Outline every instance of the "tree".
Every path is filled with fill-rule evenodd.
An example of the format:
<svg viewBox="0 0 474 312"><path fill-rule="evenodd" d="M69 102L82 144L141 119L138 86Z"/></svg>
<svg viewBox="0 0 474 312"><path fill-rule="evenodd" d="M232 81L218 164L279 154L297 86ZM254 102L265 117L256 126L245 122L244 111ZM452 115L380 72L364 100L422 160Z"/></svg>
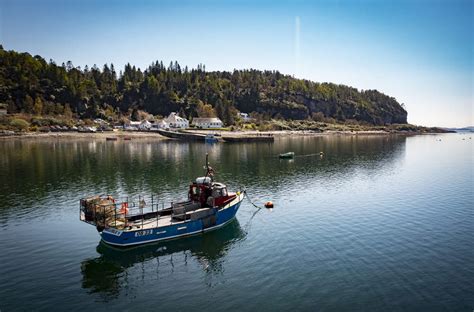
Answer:
<svg viewBox="0 0 474 312"><path fill-rule="evenodd" d="M71 61L68 61L66 65L66 69L67 71L71 71L74 67Z"/></svg>
<svg viewBox="0 0 474 312"><path fill-rule="evenodd" d="M174 111L179 111L189 117L194 116L209 117L218 115L226 124L234 124L237 110L247 113L259 113L261 117L280 116L285 119L297 119L330 120L334 118L341 120L351 119L372 124L406 123L407 111L395 99L376 90L358 90L348 86L325 83L318 83L294 78L276 71L238 70L231 72L206 71L204 64L199 64L196 69L183 68L175 60L166 68L161 61L155 61L144 71L130 64L126 64L122 71L116 71L113 64L98 66L74 67L70 61L60 67L52 61L48 62L39 56L0 49L0 103L8 103L9 112L19 112L41 114L64 114L71 117L73 111L81 118L96 116L106 111L108 117L117 118L119 112L130 112L135 108L154 114L166 115ZM314 111L318 115L310 115Z"/></svg>
<svg viewBox="0 0 474 312"><path fill-rule="evenodd" d="M32 98L28 95L26 95L23 104L23 110L25 113L29 113L32 112L34 104L34 102Z"/></svg>
<svg viewBox="0 0 474 312"><path fill-rule="evenodd" d="M139 121L139 115L138 110L137 108L133 108L131 115L131 119L134 121Z"/></svg>
<svg viewBox="0 0 474 312"><path fill-rule="evenodd" d="M201 101L199 99L197 105L196 110L197 116L200 117L206 118L207 117L216 117L216 113L212 106L209 104L205 104Z"/></svg>
<svg viewBox="0 0 474 312"><path fill-rule="evenodd" d="M226 125L230 126L235 124L234 112L235 108L231 107L229 103L225 103L224 105L223 112L223 120Z"/></svg>
<svg viewBox="0 0 474 312"><path fill-rule="evenodd" d="M183 108L184 107L181 107L179 112L179 116L183 118L186 118L186 114Z"/></svg>
<svg viewBox="0 0 474 312"><path fill-rule="evenodd" d="M34 114L37 115L41 115L43 110L43 103L40 97L38 95L35 99L35 103L33 109Z"/></svg>
<svg viewBox="0 0 474 312"><path fill-rule="evenodd" d="M219 99L218 99L215 106L215 111L218 117L223 121L224 121L224 109L222 101Z"/></svg>
<svg viewBox="0 0 474 312"><path fill-rule="evenodd" d="M315 121L319 122L323 122L325 118L324 113L320 112L314 112L316 113L312 113L312 119Z"/></svg>
<svg viewBox="0 0 474 312"><path fill-rule="evenodd" d="M10 114L16 113L17 112L17 108L14 101L12 99L8 99L7 102L7 112Z"/></svg>
<svg viewBox="0 0 474 312"><path fill-rule="evenodd" d="M64 107L64 116L69 119L71 119L73 115L70 107L69 103L66 103Z"/></svg>

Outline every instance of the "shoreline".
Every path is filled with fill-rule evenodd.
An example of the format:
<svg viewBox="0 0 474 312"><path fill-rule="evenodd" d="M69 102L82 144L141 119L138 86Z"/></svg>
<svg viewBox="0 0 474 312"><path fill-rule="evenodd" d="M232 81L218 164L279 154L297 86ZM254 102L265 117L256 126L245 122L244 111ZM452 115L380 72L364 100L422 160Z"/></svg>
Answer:
<svg viewBox="0 0 474 312"><path fill-rule="evenodd" d="M273 135L276 138L292 136L327 136L342 135L346 136L387 135L409 135L432 134L440 134L435 132L420 132L398 131L387 132L382 130L344 131L331 130L323 132L317 132L305 130L286 130L264 131L234 131L208 130L186 130L198 134L214 133L236 137ZM126 132L120 131L91 133L77 132L36 132L18 133L7 135L0 134L0 140L11 139L34 139L47 138L70 139L98 139L115 138L123 140L124 138L139 139L169 140L171 139L156 132Z"/></svg>
<svg viewBox="0 0 474 312"><path fill-rule="evenodd" d="M106 140L106 138L113 138L122 139L126 138L137 139L154 139L163 140L168 139L157 133L137 132L118 132L115 131L111 132L100 132L96 133L74 132L32 132L19 134L7 135L0 135L0 139L34 139L47 138L70 139L101 139Z"/></svg>

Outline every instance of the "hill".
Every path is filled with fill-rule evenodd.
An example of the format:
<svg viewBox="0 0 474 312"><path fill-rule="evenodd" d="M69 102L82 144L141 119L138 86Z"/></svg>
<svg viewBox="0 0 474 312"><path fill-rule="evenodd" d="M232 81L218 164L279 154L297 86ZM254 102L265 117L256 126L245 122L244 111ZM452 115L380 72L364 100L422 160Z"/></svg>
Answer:
<svg viewBox="0 0 474 312"><path fill-rule="evenodd" d="M130 115L135 119L139 109L155 115L166 115L176 110L190 119L197 116L204 117L218 115L228 126L237 123L238 111L250 113L263 118L298 120L312 119L316 121L358 122L369 125L405 124L407 120L407 112L395 99L375 90L360 91L348 86L329 83L319 83L295 78L275 71L243 70L206 72L204 65L198 65L196 69L183 68L176 62L170 63L168 67L157 61L143 71L129 64L118 74L112 64L103 66L100 70L96 65L90 68L74 67L70 61L59 66L51 60L47 62L41 56L4 50L0 44L0 103L7 104L9 113L22 113L40 115L64 115L79 118L99 118L117 119L124 115Z"/></svg>

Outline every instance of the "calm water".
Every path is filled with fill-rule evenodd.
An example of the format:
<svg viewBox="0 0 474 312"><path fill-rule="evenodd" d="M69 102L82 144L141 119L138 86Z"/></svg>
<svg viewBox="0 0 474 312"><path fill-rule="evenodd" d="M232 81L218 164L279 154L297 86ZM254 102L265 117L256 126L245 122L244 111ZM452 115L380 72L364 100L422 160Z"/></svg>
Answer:
<svg viewBox="0 0 474 312"><path fill-rule="evenodd" d="M436 310L471 311L474 307L474 222L473 141L468 133L431 136L313 137L280 139L272 144L206 144L163 141L41 140L0 140L0 311L37 310L198 310L227 311L231 309L273 311L282 310L331 311ZM217 174L217 180L227 183L230 189L246 187L252 200L260 205L270 199L276 204L273 210L258 210L247 201L243 203L235 221L220 230L189 238L121 251L99 244L99 235L94 228L78 221L79 197L98 193L155 194L163 201L186 196L188 181L203 173L202 166L207 151ZM293 161L280 160L274 155L293 150L297 156Z"/></svg>

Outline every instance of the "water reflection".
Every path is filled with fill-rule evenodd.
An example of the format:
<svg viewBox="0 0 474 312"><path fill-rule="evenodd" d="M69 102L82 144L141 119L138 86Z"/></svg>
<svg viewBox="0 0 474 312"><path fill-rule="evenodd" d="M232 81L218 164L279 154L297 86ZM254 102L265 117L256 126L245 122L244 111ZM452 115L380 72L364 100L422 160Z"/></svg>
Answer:
<svg viewBox="0 0 474 312"><path fill-rule="evenodd" d="M114 298L118 296L122 288L127 288L127 282L128 271L140 266L140 273L143 279L147 276L159 275L174 270L175 266L188 266L192 263L198 265L207 276L208 288L212 286L212 276L221 274L224 269L225 257L235 244L245 239L246 233L241 227L237 219L236 219L224 227L204 234L176 240L123 249L113 247L101 242L97 247L97 252L101 255L97 258L85 260L81 263L82 287L92 293L100 293L104 299Z"/></svg>
<svg viewBox="0 0 474 312"><path fill-rule="evenodd" d="M300 181L309 176L321 176L325 179L335 179L362 171L370 175L387 174L405 152L406 136L322 136L315 137L280 138L273 143L257 144L216 144L212 145L186 142L146 140L127 142L86 141L46 140L40 142L32 140L13 140L0 142L0 212L3 208L8 209L18 202L18 198L27 199L40 199L54 192L66 192L76 195L75 201L85 195L98 193L110 193L115 194L119 191L130 195L145 194L155 194L167 200L175 196L177 189L182 188L185 196L185 187L193 177L201 175L205 154L209 152L211 161L217 171L217 178L235 188L241 185L260 187L279 187L288 185L288 181ZM291 161L283 161L278 158L278 153L294 151L297 157ZM319 152L324 152L324 157L319 156ZM13 196L1 196L7 194Z"/></svg>
<svg viewBox="0 0 474 312"><path fill-rule="evenodd" d="M305 196L316 191L309 186L324 185L325 190L337 189L341 184L355 176L362 176L371 179L393 175L404 158L407 137L403 136L332 136L280 138L273 143L209 144L190 142L147 140L109 142L100 140L42 140L0 140L0 224L4 224L10 219L20 219L33 215L46 217L59 211L75 211L81 197L97 194L113 194L119 197L127 196L152 195L158 203L167 204L173 200L185 198L188 182L204 173L202 167L206 153L210 153L211 163L217 172L216 178L228 185L231 190L246 188L251 193L254 200L261 203L274 198L275 194L292 194L296 196ZM294 160L280 160L278 154L290 151L296 152ZM320 151L325 155L320 157Z"/></svg>
<svg viewBox="0 0 474 312"><path fill-rule="evenodd" d="M227 311L247 304L248 309L289 310L295 306L302 310L346 310L371 306L373 310L402 309L409 306L466 310L472 301L472 210L472 144L456 135L437 136L332 136L280 138L272 144L206 144L162 141L107 142L103 140L0 140L0 223L2 253L0 257L0 298L2 310L53 310L59 307L68 310L121 310L132 305L137 309L190 310L203 307ZM160 199L186 195L186 187L191 179L202 173L202 163L208 150L219 180L228 184L230 189L243 185L247 186L250 198L259 206L269 199L275 203L274 212L256 208L245 200L236 216L239 221L220 230L183 240L120 251L99 244L95 252L99 237L94 228L78 221L78 197L95 193L158 194ZM294 151L296 156L292 162L279 160L278 153ZM347 299L344 306L339 305L342 297Z"/></svg>

